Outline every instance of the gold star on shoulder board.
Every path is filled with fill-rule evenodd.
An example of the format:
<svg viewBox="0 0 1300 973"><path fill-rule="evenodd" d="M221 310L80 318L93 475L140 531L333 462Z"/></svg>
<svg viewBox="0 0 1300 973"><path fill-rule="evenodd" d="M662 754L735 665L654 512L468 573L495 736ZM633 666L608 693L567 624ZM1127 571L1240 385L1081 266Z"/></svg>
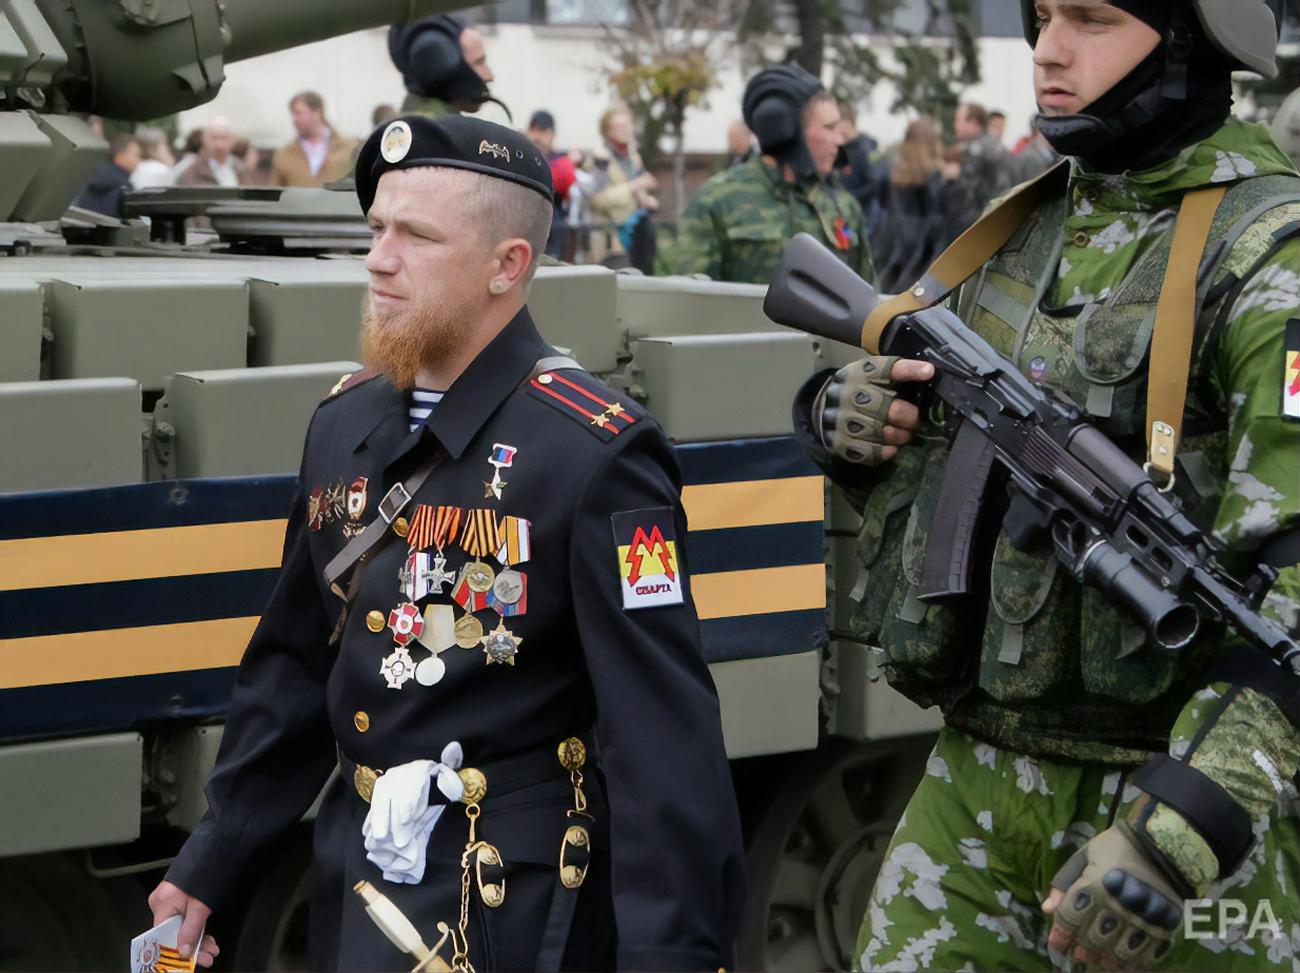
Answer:
<svg viewBox="0 0 1300 973"><path fill-rule="evenodd" d="M616 402L609 405L607 410L611 416L620 416L625 411L623 406L619 403Z"/></svg>

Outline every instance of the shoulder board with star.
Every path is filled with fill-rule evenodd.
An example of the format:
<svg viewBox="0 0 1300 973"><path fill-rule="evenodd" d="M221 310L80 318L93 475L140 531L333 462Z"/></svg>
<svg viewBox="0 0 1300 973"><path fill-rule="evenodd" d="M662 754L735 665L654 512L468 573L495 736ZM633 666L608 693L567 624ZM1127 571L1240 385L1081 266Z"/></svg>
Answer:
<svg viewBox="0 0 1300 973"><path fill-rule="evenodd" d="M588 373L578 369L559 369L543 372L531 379L526 386L528 393L584 427L603 442L611 442L648 415L644 409L624 397L615 395L609 388Z"/></svg>
<svg viewBox="0 0 1300 973"><path fill-rule="evenodd" d="M357 372L345 374L337 381L325 398L328 401L377 377L379 373L372 369L364 369Z"/></svg>

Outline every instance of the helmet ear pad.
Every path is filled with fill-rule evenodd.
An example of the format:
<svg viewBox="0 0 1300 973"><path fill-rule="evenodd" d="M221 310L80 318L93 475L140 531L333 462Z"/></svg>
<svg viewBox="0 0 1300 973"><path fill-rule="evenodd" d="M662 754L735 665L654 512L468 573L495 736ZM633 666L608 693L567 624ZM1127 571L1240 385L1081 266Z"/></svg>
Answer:
<svg viewBox="0 0 1300 973"><path fill-rule="evenodd" d="M456 74L463 57L459 39L460 23L448 23L452 18L430 18L422 22L402 28L393 28L390 34L390 50L395 64L416 89L437 90L446 85Z"/></svg>
<svg viewBox="0 0 1300 973"><path fill-rule="evenodd" d="M801 126L802 113L793 99L774 94L763 99L753 108L750 126L763 152L778 156L796 145L802 137Z"/></svg>

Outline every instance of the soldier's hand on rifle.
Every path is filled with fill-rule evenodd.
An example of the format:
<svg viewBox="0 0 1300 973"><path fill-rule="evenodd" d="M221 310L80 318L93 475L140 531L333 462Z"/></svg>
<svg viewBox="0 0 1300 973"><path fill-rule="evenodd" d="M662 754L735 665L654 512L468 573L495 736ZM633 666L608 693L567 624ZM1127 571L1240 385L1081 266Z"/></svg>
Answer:
<svg viewBox="0 0 1300 973"><path fill-rule="evenodd" d="M934 378L934 367L929 362L878 355L856 361L840 369L828 382L814 404L813 423L827 449L837 457L851 463L871 466L892 460L900 447L910 442L920 422L920 412L914 404L898 398L893 386L900 382L923 382Z"/></svg>
<svg viewBox="0 0 1300 973"><path fill-rule="evenodd" d="M148 904L152 911L154 926L177 914L183 917L181 929L177 937L177 947L187 957L198 946L197 964L201 967L211 967L220 951L213 936L204 934L201 944L197 941L211 913L211 909L197 898L189 895L173 883L162 881L149 896Z"/></svg>

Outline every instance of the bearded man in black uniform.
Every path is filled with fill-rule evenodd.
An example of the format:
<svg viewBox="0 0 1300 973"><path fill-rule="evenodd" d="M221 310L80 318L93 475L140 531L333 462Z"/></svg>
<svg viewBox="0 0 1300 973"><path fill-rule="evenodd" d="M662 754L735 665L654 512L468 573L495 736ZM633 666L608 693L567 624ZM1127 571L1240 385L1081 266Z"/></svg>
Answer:
<svg viewBox="0 0 1300 973"><path fill-rule="evenodd" d="M742 892L739 830L713 686L703 659L682 543L686 530L673 451L653 418L545 345L525 308L526 290L551 224L551 177L546 159L520 134L475 118L406 116L373 133L358 157L356 188L374 234L363 348L370 371L348 377L317 410L309 430L278 583L241 664L220 754L206 792L211 808L150 900L156 920L183 913L182 943L194 945L209 911L228 910L241 878L265 860L330 779L317 822L315 968L392 970L414 966L369 918L352 889L391 900L447 965L463 970L599 969L714 970L726 963ZM210 966L217 945L205 936L198 961Z"/></svg>

